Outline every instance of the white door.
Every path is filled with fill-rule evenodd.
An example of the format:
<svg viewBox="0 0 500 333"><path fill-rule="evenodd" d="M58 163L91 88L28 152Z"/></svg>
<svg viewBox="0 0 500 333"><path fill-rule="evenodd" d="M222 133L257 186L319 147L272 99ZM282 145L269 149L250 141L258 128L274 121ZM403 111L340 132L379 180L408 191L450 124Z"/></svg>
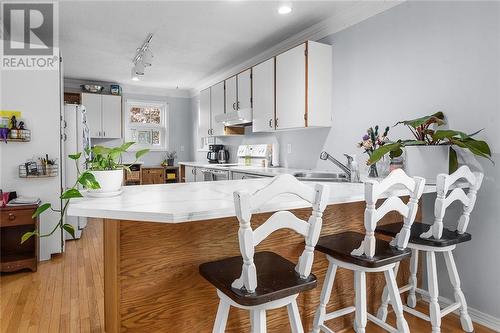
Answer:
<svg viewBox="0 0 500 333"><path fill-rule="evenodd" d="M102 137L109 138L122 138L122 109L121 96L105 95L101 95L102 99Z"/></svg>
<svg viewBox="0 0 500 333"><path fill-rule="evenodd" d="M265 132L274 130L274 114L275 110L274 105L275 90L274 65L274 57L252 68L253 112L253 132Z"/></svg>
<svg viewBox="0 0 500 333"><path fill-rule="evenodd" d="M194 182L196 181L196 177L195 172L196 168L189 166L185 166L185 182Z"/></svg>
<svg viewBox="0 0 500 333"><path fill-rule="evenodd" d="M91 137L96 138L101 137L102 131L102 114L101 95L97 94L82 93L82 98L81 103L86 107L87 115L87 122L89 127L90 135Z"/></svg>
<svg viewBox="0 0 500 333"><path fill-rule="evenodd" d="M212 130L211 135L220 136L224 135L224 125L215 121L215 116L225 113L225 100L224 85L224 81L223 81L211 87L211 126Z"/></svg>
<svg viewBox="0 0 500 333"><path fill-rule="evenodd" d="M237 109L248 109L252 108L252 69L249 69L237 75Z"/></svg>
<svg viewBox="0 0 500 333"><path fill-rule="evenodd" d="M302 44L281 54L276 57L276 130L284 129L305 127L306 97L306 59L305 52L306 48L305 44Z"/></svg>
<svg viewBox="0 0 500 333"><path fill-rule="evenodd" d="M226 113L229 112L234 111L236 110L237 96L237 80L236 76L234 76L224 81L226 89L225 94L225 105Z"/></svg>
<svg viewBox="0 0 500 333"><path fill-rule="evenodd" d="M198 117L198 129L199 137L206 137L210 135L209 130L211 128L210 119L210 107L211 97L210 88L201 91L200 94L199 119Z"/></svg>

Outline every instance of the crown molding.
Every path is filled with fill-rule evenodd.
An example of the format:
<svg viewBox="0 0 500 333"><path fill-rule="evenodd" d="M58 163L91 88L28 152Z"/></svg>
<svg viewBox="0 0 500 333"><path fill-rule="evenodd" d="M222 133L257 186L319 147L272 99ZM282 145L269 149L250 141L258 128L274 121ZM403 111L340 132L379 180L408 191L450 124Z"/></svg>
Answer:
<svg viewBox="0 0 500 333"><path fill-rule="evenodd" d="M270 48L247 60L237 65L229 66L206 78L198 82L194 88L189 90L190 97L198 95L200 91L231 76L270 58L290 48L308 40L317 41L328 36L345 29L378 14L405 2L405 0L399 1L362 1L356 2L356 6L350 7L348 11L341 11L336 13L332 16L292 36Z"/></svg>

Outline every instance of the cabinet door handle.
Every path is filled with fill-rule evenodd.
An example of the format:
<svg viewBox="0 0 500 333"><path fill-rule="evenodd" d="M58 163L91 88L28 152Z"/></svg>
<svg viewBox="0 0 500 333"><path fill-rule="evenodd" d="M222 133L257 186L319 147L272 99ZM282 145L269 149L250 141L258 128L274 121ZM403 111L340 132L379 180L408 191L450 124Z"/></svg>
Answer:
<svg viewBox="0 0 500 333"><path fill-rule="evenodd" d="M208 129L207 132L208 135L210 135L210 129Z"/></svg>
<svg viewBox="0 0 500 333"><path fill-rule="evenodd" d="M239 101L236 103L236 107L238 111L240 108L240 103Z"/></svg>
<svg viewBox="0 0 500 333"><path fill-rule="evenodd" d="M233 110L236 110L236 105L235 107L236 103L236 102L232 104Z"/></svg>
<svg viewBox="0 0 500 333"><path fill-rule="evenodd" d="M275 126L277 129L278 125L278 118L275 118Z"/></svg>
<svg viewBox="0 0 500 333"><path fill-rule="evenodd" d="M272 117L269 121L269 127L272 128Z"/></svg>
<svg viewBox="0 0 500 333"><path fill-rule="evenodd" d="M103 133L103 137L107 136L106 135L104 130Z"/></svg>
<svg viewBox="0 0 500 333"><path fill-rule="evenodd" d="M11 222L12 221L16 219L16 217L13 213L9 213L8 218Z"/></svg>

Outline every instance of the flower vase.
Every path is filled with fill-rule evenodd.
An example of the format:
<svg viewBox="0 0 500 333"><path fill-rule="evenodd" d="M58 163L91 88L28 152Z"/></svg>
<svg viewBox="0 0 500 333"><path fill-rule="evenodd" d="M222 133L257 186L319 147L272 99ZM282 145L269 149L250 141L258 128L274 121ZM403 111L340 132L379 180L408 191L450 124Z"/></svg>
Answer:
<svg viewBox="0 0 500 333"><path fill-rule="evenodd" d="M378 178L379 176L377 167L377 163L372 163L369 168L369 172L368 177L371 178Z"/></svg>

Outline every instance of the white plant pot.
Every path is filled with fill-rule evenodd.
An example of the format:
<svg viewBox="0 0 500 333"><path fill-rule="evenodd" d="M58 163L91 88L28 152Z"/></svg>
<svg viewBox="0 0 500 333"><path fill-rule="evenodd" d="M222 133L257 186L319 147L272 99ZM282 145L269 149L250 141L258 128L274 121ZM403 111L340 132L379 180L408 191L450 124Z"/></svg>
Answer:
<svg viewBox="0 0 500 333"><path fill-rule="evenodd" d="M437 175L442 173L449 174L449 152L450 146L446 145L433 145L427 146L421 145L423 146L409 146L405 147L405 172L412 177L417 176L425 178L427 184L436 184Z"/></svg>
<svg viewBox="0 0 500 333"><path fill-rule="evenodd" d="M123 169L118 169L116 170L92 171L90 171L94 176L96 180L100 185L100 189L89 189L89 192L98 193L109 193L118 192L121 190L123 179Z"/></svg>

